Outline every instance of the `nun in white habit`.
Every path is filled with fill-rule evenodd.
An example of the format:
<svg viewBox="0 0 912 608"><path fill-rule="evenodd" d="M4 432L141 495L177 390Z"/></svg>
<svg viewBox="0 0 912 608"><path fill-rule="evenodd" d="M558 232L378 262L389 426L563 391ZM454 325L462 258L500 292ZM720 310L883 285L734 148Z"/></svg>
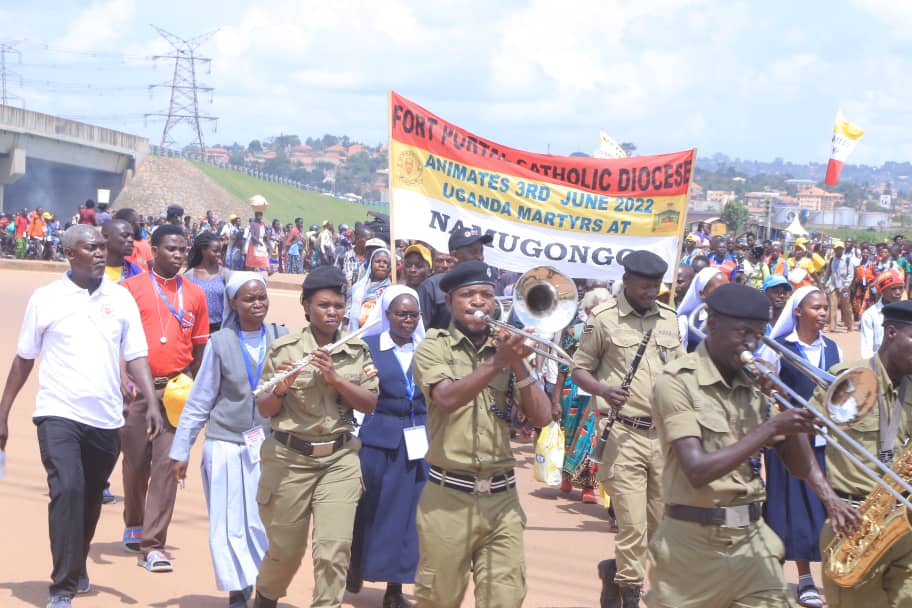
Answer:
<svg viewBox="0 0 912 608"><path fill-rule="evenodd" d="M260 416L254 404L253 390L259 383L265 357L273 340L288 333L285 327L263 323L269 307L265 279L257 272L233 272L225 288L231 310L221 330L212 334L205 348L201 364L178 425L170 453L174 475L180 480L186 477L190 451L199 432L206 426L206 436L201 465L201 476L208 507L210 523L209 541L218 590L229 591L229 607L234 608L246 607L268 544L266 532L260 519L256 497L260 474L259 445L269 431L269 420Z"/></svg>
<svg viewBox="0 0 912 608"><path fill-rule="evenodd" d="M721 285L729 282L727 275L718 268L708 267L700 271L694 278L685 295L677 312L678 316L678 326L682 342L687 352L693 352L699 344L699 338L690 331L688 320L691 313L704 302L711 292ZM701 324L706 321L707 315L705 310L698 315L697 321Z"/></svg>

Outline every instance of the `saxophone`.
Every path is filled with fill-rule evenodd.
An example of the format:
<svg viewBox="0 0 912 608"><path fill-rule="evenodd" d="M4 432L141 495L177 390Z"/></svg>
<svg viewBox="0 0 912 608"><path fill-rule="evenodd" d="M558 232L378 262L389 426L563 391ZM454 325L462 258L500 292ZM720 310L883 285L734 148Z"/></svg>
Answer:
<svg viewBox="0 0 912 608"><path fill-rule="evenodd" d="M827 576L842 588L852 588L864 581L872 569L894 544L912 530L909 512L888 492L878 484L859 507L863 522L848 535L834 538L825 549L824 571ZM912 465L912 446L905 449L893 465L892 470L908 482ZM902 492L901 488L893 481L885 479L895 490Z"/></svg>

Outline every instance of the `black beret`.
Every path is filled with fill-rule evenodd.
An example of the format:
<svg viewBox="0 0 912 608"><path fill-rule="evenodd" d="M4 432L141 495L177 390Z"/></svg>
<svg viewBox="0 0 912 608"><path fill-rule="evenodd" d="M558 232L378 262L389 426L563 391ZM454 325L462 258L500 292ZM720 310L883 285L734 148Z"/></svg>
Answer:
<svg viewBox="0 0 912 608"><path fill-rule="evenodd" d="M488 244L493 241L493 234L482 233L476 228L471 228L465 227L451 232L448 244L450 253L457 249L469 246L477 242Z"/></svg>
<svg viewBox="0 0 912 608"><path fill-rule="evenodd" d="M480 261L470 261L459 264L446 273L440 283L440 287L443 292L448 293L455 289L471 285L480 284L496 285L496 269Z"/></svg>
<svg viewBox="0 0 912 608"><path fill-rule="evenodd" d="M318 266L309 273L303 282L302 287L302 291L312 291L322 289L331 289L344 292L347 284L346 278L342 270L334 266Z"/></svg>
<svg viewBox="0 0 912 608"><path fill-rule="evenodd" d="M882 307L882 310L884 323L895 323L912 324L912 300L893 302Z"/></svg>
<svg viewBox="0 0 912 608"><path fill-rule="evenodd" d="M667 270L668 265L661 257L650 251L644 250L637 250L629 253L623 258L622 264L626 272L648 278L663 278Z"/></svg>
<svg viewBox="0 0 912 608"><path fill-rule="evenodd" d="M767 321L770 319L770 308L769 301L763 292L746 285L736 284L725 284L714 290L706 299L707 306L712 311L719 314L736 318Z"/></svg>

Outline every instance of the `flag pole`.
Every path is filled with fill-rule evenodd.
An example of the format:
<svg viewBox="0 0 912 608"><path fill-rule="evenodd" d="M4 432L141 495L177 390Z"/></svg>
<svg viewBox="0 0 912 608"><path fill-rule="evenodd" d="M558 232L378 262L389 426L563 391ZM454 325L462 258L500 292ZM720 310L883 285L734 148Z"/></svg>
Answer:
<svg viewBox="0 0 912 608"><path fill-rule="evenodd" d="M397 273L396 240L394 234L394 206L393 183L393 161L392 157L393 153L392 146L393 142L392 131L392 115L393 109L392 90L388 90L388 186L389 208L390 247L391 257L391 284L397 284Z"/></svg>
<svg viewBox="0 0 912 608"><path fill-rule="evenodd" d="M670 306L677 311L676 296L676 284L681 260L683 256L683 244L687 237L679 230L678 237L679 241L678 245L676 258L673 262L674 266L670 288ZM697 149L693 148L693 163L690 174L688 177L687 187L685 193L685 201L680 225L686 232L687 228L687 218L689 206L689 192L696 166L697 154Z"/></svg>

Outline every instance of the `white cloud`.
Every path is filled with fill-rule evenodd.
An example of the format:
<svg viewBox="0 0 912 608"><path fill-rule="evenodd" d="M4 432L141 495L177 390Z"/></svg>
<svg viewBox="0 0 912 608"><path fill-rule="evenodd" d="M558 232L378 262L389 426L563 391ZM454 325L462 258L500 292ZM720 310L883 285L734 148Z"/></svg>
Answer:
<svg viewBox="0 0 912 608"><path fill-rule="evenodd" d="M862 10L883 21L896 31L908 35L912 26L912 3L907 0L853 0L854 4Z"/></svg>
<svg viewBox="0 0 912 608"><path fill-rule="evenodd" d="M136 14L135 0L108 0L94 3L82 11L68 26L66 31L57 43L60 47L72 50L86 52L100 50L107 50L116 48Z"/></svg>

